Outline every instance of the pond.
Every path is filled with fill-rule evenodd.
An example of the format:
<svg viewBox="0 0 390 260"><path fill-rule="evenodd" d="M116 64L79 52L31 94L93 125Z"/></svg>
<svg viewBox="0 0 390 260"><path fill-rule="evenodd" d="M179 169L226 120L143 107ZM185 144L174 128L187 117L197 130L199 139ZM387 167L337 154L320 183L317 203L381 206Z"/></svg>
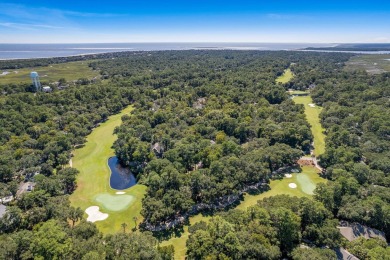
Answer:
<svg viewBox="0 0 390 260"><path fill-rule="evenodd" d="M111 171L110 180L110 184L111 188L118 190L123 190L131 187L135 185L136 184L136 180L135 176L131 173L130 169L121 166L117 157L113 156L108 159L108 164Z"/></svg>

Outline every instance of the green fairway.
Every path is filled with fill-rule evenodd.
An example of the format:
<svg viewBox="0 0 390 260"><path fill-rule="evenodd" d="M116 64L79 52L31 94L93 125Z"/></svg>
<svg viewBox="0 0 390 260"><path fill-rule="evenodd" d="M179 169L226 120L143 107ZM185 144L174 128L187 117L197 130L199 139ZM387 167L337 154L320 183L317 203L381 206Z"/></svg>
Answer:
<svg viewBox="0 0 390 260"><path fill-rule="evenodd" d="M293 173L291 178L285 178L278 180L274 180L270 182L270 190L257 195L244 194L244 200L235 208L243 210L251 206L256 205L258 200L268 197L285 194L286 195L301 197L311 197L317 184L323 182L327 181L319 176L319 171L317 168L310 166L302 166L302 173ZM325 136L323 133L324 130L320 124L319 115L322 108L317 106L311 107L308 105L313 103L311 96L299 96L294 98L295 103L304 105L307 119L311 126L311 130L314 137L314 144L315 148L314 152L317 157L325 151ZM181 235L162 242L162 245L173 245L175 249L175 259L185 259L186 249L186 241L189 235L188 226L184 226L184 231ZM208 222L211 217L199 214L189 218L190 225L192 225L203 220L203 221ZM290 188L289 184L294 183L298 186L295 188ZM306 91L299 94L307 93Z"/></svg>
<svg viewBox="0 0 390 260"><path fill-rule="evenodd" d="M252 195L246 194L244 200L236 207L239 209L245 209L251 206L256 205L257 201L264 198L282 194L300 197L308 197L312 195L316 185L322 182L326 182L326 180L320 177L318 173L319 172L317 168L310 166L302 166L302 173L293 173L291 178L284 178L280 180L274 180L270 182L270 190L266 192L262 193L258 195ZM297 184L297 188L294 189L289 187L289 183L293 183Z"/></svg>
<svg viewBox="0 0 390 260"><path fill-rule="evenodd" d="M21 83L31 83L30 75L31 71L35 71L39 73L41 83L46 83L55 82L64 77L68 81L72 81L81 78L86 78L91 79L94 77L99 76L99 71L93 70L88 66L88 62L82 61L75 62L70 62L66 63L54 64L47 66L32 68L1 70L0 73L7 72L10 74L0 76L0 84Z"/></svg>
<svg viewBox="0 0 390 260"><path fill-rule="evenodd" d="M184 232L179 236L174 236L168 240L164 241L162 241L161 246L164 246L173 245L175 250L175 259L185 259L187 249L186 247L186 243L190 233L188 231L188 227L197 223L201 221L208 223L212 216L205 216L201 214L199 214L189 218L190 225L188 226L184 226Z"/></svg>
<svg viewBox="0 0 390 260"><path fill-rule="evenodd" d="M323 108L316 105L314 106L316 107L310 107L309 104L313 104L313 99L309 96L297 96L293 98L293 100L296 104L303 104L305 108L305 112L307 120L311 126L311 131L313 135L314 139L314 148L315 146L314 152L315 156L319 156L319 155L324 153L325 151L325 140L324 129L321 125L319 115L322 109Z"/></svg>
<svg viewBox="0 0 390 260"><path fill-rule="evenodd" d="M289 82L294 76L294 75L291 70L290 68L289 68L285 70L283 74L276 79L277 84L278 83L282 83L283 84Z"/></svg>
<svg viewBox="0 0 390 260"><path fill-rule="evenodd" d="M238 209L244 210L251 206L256 205L258 200L272 196L285 194L286 195L301 197L309 197L312 195L315 188L318 183L326 182L327 181L319 176L317 168L310 166L302 166L302 173L293 173L291 178L284 178L280 180L274 180L270 182L270 190L256 195L244 194L244 200L235 208ZM189 235L188 226L184 226L184 232L179 236L170 238L170 239L161 243L162 246L171 245L175 246L175 259L185 259L186 249L186 241ZM201 221L208 222L212 216L203 216L202 213L189 218L190 224L191 225ZM290 188L288 184L293 183L297 184L297 188Z"/></svg>
<svg viewBox="0 0 390 260"><path fill-rule="evenodd" d="M141 202L147 188L142 185L136 185L128 189L124 190L125 194L121 195L116 194L117 190L111 189L109 184L110 170L107 164L107 159L115 154L111 147L116 138L113 134L114 128L120 125L122 116L130 113L133 107L129 106L120 113L112 116L98 127L87 137L87 141L84 147L77 149L73 152L74 156L72 159L72 166L80 171L77 177L77 188L70 198L72 206L79 207L83 210L91 206L99 206L101 211L110 215L106 220L95 222L102 233L112 233L120 231L122 223L127 223L129 228L136 226L132 217L137 217L139 223L142 219L140 212L142 207Z"/></svg>

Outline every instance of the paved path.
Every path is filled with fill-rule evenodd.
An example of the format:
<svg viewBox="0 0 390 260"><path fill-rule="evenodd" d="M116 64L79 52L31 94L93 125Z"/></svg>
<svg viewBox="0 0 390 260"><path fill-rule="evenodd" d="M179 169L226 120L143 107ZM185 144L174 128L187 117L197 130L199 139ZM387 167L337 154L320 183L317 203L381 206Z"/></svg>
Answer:
<svg viewBox="0 0 390 260"><path fill-rule="evenodd" d="M313 162L316 168L318 168L322 173L323 169L318 163L318 161L316 157L313 157Z"/></svg>

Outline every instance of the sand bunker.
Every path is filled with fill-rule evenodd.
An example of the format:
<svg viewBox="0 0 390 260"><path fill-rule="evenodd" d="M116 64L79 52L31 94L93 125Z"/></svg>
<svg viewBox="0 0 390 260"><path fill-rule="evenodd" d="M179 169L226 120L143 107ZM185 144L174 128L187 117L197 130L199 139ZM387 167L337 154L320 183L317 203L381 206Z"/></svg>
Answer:
<svg viewBox="0 0 390 260"><path fill-rule="evenodd" d="M117 195L122 195L126 193L127 192L116 192Z"/></svg>
<svg viewBox="0 0 390 260"><path fill-rule="evenodd" d="M315 106L315 104L308 104L308 106L314 108Z"/></svg>
<svg viewBox="0 0 390 260"><path fill-rule="evenodd" d="M297 185L294 183L289 183L288 187L289 186L291 188L297 188Z"/></svg>
<svg viewBox="0 0 390 260"><path fill-rule="evenodd" d="M285 178L292 178L292 174L285 174Z"/></svg>
<svg viewBox="0 0 390 260"><path fill-rule="evenodd" d="M99 207L97 206L92 206L88 208L85 211L88 216L87 221L92 222L101 221L106 219L107 217L108 219L108 214L100 212Z"/></svg>

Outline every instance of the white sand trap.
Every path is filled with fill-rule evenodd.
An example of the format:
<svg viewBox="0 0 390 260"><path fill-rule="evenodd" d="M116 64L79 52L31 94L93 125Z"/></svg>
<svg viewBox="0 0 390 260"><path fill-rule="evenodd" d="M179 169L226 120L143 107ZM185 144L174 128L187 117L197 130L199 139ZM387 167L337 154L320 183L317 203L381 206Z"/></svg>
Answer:
<svg viewBox="0 0 390 260"><path fill-rule="evenodd" d="M122 195L126 193L127 192L116 192L117 195Z"/></svg>
<svg viewBox="0 0 390 260"><path fill-rule="evenodd" d="M308 106L314 108L315 106L315 104L308 104Z"/></svg>
<svg viewBox="0 0 390 260"><path fill-rule="evenodd" d="M292 178L292 174L285 174L285 178Z"/></svg>
<svg viewBox="0 0 390 260"><path fill-rule="evenodd" d="M92 222L101 221L106 219L107 217L108 219L108 214L100 212L99 207L97 206L92 206L88 208L85 211L88 216L87 221Z"/></svg>
<svg viewBox="0 0 390 260"><path fill-rule="evenodd" d="M293 188L297 188L297 185L294 183L289 183L288 187L289 185L289 187L295 189Z"/></svg>

